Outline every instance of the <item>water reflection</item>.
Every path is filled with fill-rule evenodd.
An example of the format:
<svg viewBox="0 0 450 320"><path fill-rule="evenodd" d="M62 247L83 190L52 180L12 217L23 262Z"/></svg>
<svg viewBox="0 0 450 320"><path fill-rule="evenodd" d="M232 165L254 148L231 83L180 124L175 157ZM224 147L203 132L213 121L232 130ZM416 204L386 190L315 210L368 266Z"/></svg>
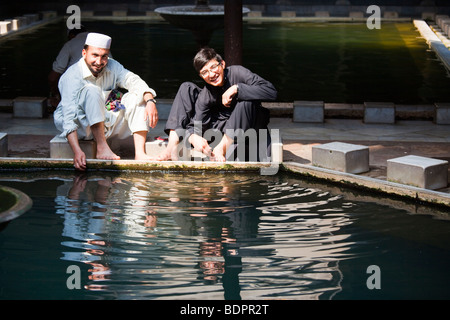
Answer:
<svg viewBox="0 0 450 320"><path fill-rule="evenodd" d="M40 172L32 174L26 172L0 173L1 183L25 192L33 199L33 208L0 232L0 261L4 276L0 277L0 298L77 299L391 299L442 299L450 296L445 285L449 281L450 223L448 213L403 203L395 199L381 198L339 187L301 180L287 175L270 176L242 173L208 173L199 171L192 173L160 172L119 174L97 172L76 176L71 173ZM382 290L369 290L366 285L368 265L378 265L382 273ZM80 266L82 290L69 290L66 285L68 266Z"/></svg>
<svg viewBox="0 0 450 320"><path fill-rule="evenodd" d="M80 174L57 189L57 213L64 217L63 244L67 250L63 252L62 259L89 265L85 288L91 292L98 291L107 296L116 298L207 299L315 298L329 298L341 290L342 275L339 269L339 260L351 257L349 250L355 244L348 234L339 234L340 229L352 223L348 211L354 205L326 192L284 182L275 177L263 180L258 177L239 174L172 174L156 173L141 178L128 176L100 178Z"/></svg>

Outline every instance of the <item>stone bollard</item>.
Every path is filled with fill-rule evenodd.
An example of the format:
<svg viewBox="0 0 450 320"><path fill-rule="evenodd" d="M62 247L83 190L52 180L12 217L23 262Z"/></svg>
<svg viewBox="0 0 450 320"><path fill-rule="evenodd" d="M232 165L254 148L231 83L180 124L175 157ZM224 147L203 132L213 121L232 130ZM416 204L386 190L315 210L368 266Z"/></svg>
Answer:
<svg viewBox="0 0 450 320"><path fill-rule="evenodd" d="M364 123L392 124L395 123L395 106L393 103L373 102L364 102Z"/></svg>
<svg viewBox="0 0 450 320"><path fill-rule="evenodd" d="M415 186L420 188L436 190L447 186L448 172L448 161L412 155L387 160L387 180L394 182Z"/></svg>
<svg viewBox="0 0 450 320"><path fill-rule="evenodd" d="M369 149L367 146L338 142L329 143L315 146L312 147L312 165L315 166L337 171L355 174L361 173L369 171Z"/></svg>
<svg viewBox="0 0 450 320"><path fill-rule="evenodd" d="M45 114L46 110L46 102L47 98L43 97L16 97L13 102L13 116L20 118L43 118Z"/></svg>
<svg viewBox="0 0 450 320"><path fill-rule="evenodd" d="M324 101L294 101L293 108L293 122L311 122L320 123L324 121Z"/></svg>

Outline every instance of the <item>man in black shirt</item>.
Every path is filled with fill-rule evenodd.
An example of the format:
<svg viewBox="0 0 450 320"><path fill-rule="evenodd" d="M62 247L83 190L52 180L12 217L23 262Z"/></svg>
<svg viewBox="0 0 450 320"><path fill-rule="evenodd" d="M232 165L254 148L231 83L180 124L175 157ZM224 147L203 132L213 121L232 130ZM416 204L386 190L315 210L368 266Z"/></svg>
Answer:
<svg viewBox="0 0 450 320"><path fill-rule="evenodd" d="M226 161L227 151L236 139L236 132L246 132L251 129L257 132L264 128L266 133L270 116L268 110L261 106L261 101L275 100L277 96L277 91L271 83L241 66L235 65L227 67L222 57L210 48L202 48L193 59L194 67L206 84L202 90L192 82L186 82L181 85L174 101L165 129L169 136L169 143L166 151L158 157L158 160L176 160L177 156L175 150L181 138L186 139L197 150L209 156L211 160L220 161ZM216 134L215 147L211 148L209 141L204 137L209 129L220 133L220 140Z"/></svg>

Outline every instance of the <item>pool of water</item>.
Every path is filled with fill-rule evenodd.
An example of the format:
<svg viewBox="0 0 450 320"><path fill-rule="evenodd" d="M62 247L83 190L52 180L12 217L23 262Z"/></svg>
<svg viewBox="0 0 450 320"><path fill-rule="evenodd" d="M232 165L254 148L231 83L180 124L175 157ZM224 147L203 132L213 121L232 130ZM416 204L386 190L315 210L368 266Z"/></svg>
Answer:
<svg viewBox="0 0 450 320"><path fill-rule="evenodd" d="M244 37L243 64L250 69L273 82L279 92L278 101L291 102L295 100L316 100L334 103L362 103L366 101L384 101L402 104L419 104L450 101L450 79L445 68L426 44L412 23L382 23L381 29L369 30L364 23L324 23L278 22L250 23L245 21L243 32ZM182 81L192 81L202 84L202 80L195 74L191 61L197 49L191 33L165 23L139 22L85 21L84 25L91 31L103 32L113 36L112 50L114 57L131 70L137 73L157 91L159 97L173 99ZM0 43L0 99L13 98L20 96L47 96L49 90L47 86L47 76L53 61L66 39L65 21L59 21ZM223 29L214 33L210 45L223 53Z"/></svg>
<svg viewBox="0 0 450 320"><path fill-rule="evenodd" d="M33 200L32 210L3 226L0 232L0 299L159 299L163 300L244 299L278 300L309 299L449 299L450 223L448 215L433 209L431 213L419 212L414 205L393 204L389 199L378 199L372 196L282 174L274 176L235 172L219 173L198 172L190 173L165 172L129 173L91 173L83 175L51 171L47 172L0 173L0 183L27 193ZM379 272L373 273L369 266L378 266Z"/></svg>

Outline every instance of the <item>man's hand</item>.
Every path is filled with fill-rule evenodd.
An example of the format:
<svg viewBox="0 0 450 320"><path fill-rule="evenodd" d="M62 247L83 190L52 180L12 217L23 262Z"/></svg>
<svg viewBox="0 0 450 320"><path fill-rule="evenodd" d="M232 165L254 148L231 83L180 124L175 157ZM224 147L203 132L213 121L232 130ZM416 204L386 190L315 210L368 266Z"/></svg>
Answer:
<svg viewBox="0 0 450 320"><path fill-rule="evenodd" d="M158 112L155 103L151 101L150 101L146 104L145 111L145 121L149 120L148 121L148 125L152 128L154 128L156 125L158 121Z"/></svg>
<svg viewBox="0 0 450 320"><path fill-rule="evenodd" d="M85 153L81 150L78 139L77 131L73 131L67 135L67 139L69 144L74 152L74 156L73 160L75 169L82 171L86 171L86 157Z"/></svg>
<svg viewBox="0 0 450 320"><path fill-rule="evenodd" d="M238 92L238 86L236 85L234 85L232 86L226 90L222 96L222 104L227 107L231 107L231 103L234 97Z"/></svg>
<svg viewBox="0 0 450 320"><path fill-rule="evenodd" d="M148 123L149 127L153 128L157 125L158 119L158 113L155 102L151 101L148 100L153 99L153 95L149 93L145 93L144 96L144 101L148 101L145 106L145 116L144 120L147 121L148 119Z"/></svg>
<svg viewBox="0 0 450 320"><path fill-rule="evenodd" d="M207 141L207 140L200 136L196 134L192 134L189 138L189 142L193 145L194 149L198 151L204 153L202 154L210 155L212 150Z"/></svg>
<svg viewBox="0 0 450 320"><path fill-rule="evenodd" d="M74 165L75 169L82 171L85 171L86 169L86 157L84 152L80 150L74 154Z"/></svg>

